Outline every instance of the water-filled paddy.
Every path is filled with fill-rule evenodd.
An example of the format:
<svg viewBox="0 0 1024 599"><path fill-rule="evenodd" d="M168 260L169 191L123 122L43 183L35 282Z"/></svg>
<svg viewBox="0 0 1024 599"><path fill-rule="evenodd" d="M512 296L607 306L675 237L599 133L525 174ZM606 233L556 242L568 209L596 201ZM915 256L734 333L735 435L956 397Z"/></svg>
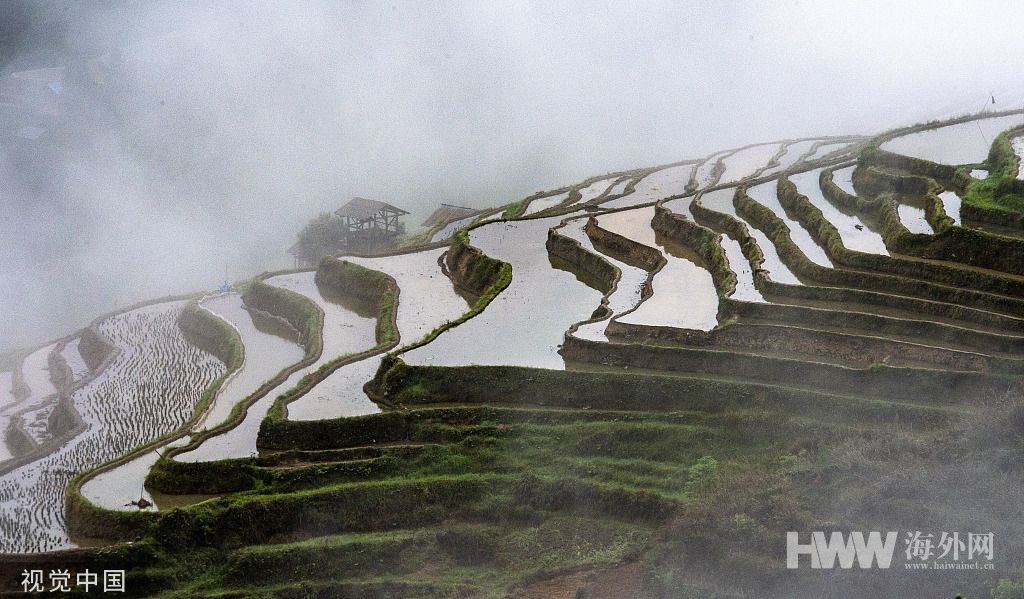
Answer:
<svg viewBox="0 0 1024 599"><path fill-rule="evenodd" d="M779 144L775 143L750 146L722 159L725 169L719 183L726 183L738 181L751 176L760 169L766 166L779 149Z"/></svg>
<svg viewBox="0 0 1024 599"><path fill-rule="evenodd" d="M51 344L36 350L27 356L23 361L21 367L24 382L32 393L24 403L24 407L40 404L57 391L51 380L48 359L49 355L54 349L56 344Z"/></svg>
<svg viewBox="0 0 1024 599"><path fill-rule="evenodd" d="M901 223L912 233L929 234L934 234L934 230L927 220L925 210L921 207L900 203L897 208Z"/></svg>
<svg viewBox="0 0 1024 599"><path fill-rule="evenodd" d="M763 260L762 268L768 271L770 278L776 282L797 285L802 283L781 260L774 245L763 232L753 226L737 214L733 204L734 188L727 188L706 193L700 196L699 201L702 206L721 213L729 215L745 224L749 233L753 237L763 254Z"/></svg>
<svg viewBox="0 0 1024 599"><path fill-rule="evenodd" d="M305 351L293 341L257 329L250 314L244 307L240 295L231 293L210 297L203 300L201 305L234 326L240 335L245 351L245 360L240 369L224 384L207 413L196 426L195 430L214 428L229 417L233 407L286 367L301 360Z"/></svg>
<svg viewBox="0 0 1024 599"><path fill-rule="evenodd" d="M816 142L816 140L804 140L791 143L785 146L785 153L780 157L778 166L765 169L760 175L762 176L777 173L786 169L794 165L801 157L809 152L811 148Z"/></svg>
<svg viewBox="0 0 1024 599"><path fill-rule="evenodd" d="M1011 141L1011 145L1018 159L1019 160L1024 158L1024 136L1016 136ZM1024 179L1024 168L1018 167L1017 179Z"/></svg>
<svg viewBox="0 0 1024 599"><path fill-rule="evenodd" d="M618 208L652 202L675 195L682 194L696 166L695 164L689 163L655 171L642 178L634 187L634 192L628 196L601 204L601 207L607 209Z"/></svg>
<svg viewBox="0 0 1024 599"><path fill-rule="evenodd" d="M391 275L401 290L397 315L397 323L403 344L411 344L445 322L455 320L469 310L469 303L455 291L452 283L441 270L438 260L447 248L441 248L416 253L376 258L346 257L348 261ZM381 356L373 356L353 363L344 365L307 393L288 406L289 418L295 420L311 420L373 413L380 410L363 392L363 385L373 377L380 362Z"/></svg>
<svg viewBox="0 0 1024 599"><path fill-rule="evenodd" d="M977 179L986 179L988 176L988 170L984 169L973 169L969 172L971 177Z"/></svg>
<svg viewBox="0 0 1024 599"><path fill-rule="evenodd" d="M698 190L717 183L715 176L716 166L720 158L728 153L727 151L714 154L697 166L694 176L694 180Z"/></svg>
<svg viewBox="0 0 1024 599"><path fill-rule="evenodd" d="M560 217L489 224L470 231L471 243L489 256L511 263L513 270L512 282L481 314L456 327L445 332L429 344L402 355L409 363L428 365L507 364L561 369L565 366L557 351L569 326L587 318L599 302L602 294L579 281L570 273L552 267L545 246L548 228L558 225Z"/></svg>
<svg viewBox="0 0 1024 599"><path fill-rule="evenodd" d="M277 397L297 385L305 375L314 372L325 363L341 356L362 352L371 348L376 344L375 333L376 315L359 314L353 306L347 306L335 302L316 285L314 271L277 275L266 279L267 284L291 290L306 297L319 306L324 311L323 350L321 356L316 362L293 373L282 383L264 395L249 407L242 422L230 430L208 438L197 448L174 457L178 460L189 462L207 461L228 458L245 457L256 453L256 443L260 424ZM349 406L349 413L343 415L357 415L380 411L374 404L364 397L356 406ZM288 365L284 364L273 372L271 376ZM339 398L337 404L344 404L344 398Z"/></svg>
<svg viewBox="0 0 1024 599"><path fill-rule="evenodd" d="M553 196L533 200L529 204L523 214L525 216L534 214L558 205L567 200L568 192L564 192Z"/></svg>
<svg viewBox="0 0 1024 599"><path fill-rule="evenodd" d="M121 465L99 474L82 485L81 492L84 497L97 506L113 510L134 511L140 509L128 502L143 498L151 504L146 510L151 512L161 507L150 492L143 487L146 476L162 454L173 448L182 446L189 440L186 436L144 453Z"/></svg>
<svg viewBox="0 0 1024 599"><path fill-rule="evenodd" d="M77 382L89 374L89 369L79 351L80 338L76 338L66 343L61 354L71 371L72 375L72 380Z"/></svg>
<svg viewBox="0 0 1024 599"><path fill-rule="evenodd" d="M853 185L852 178L856 165L856 164L833 171L833 182L842 190L852 195L857 196L856 191Z"/></svg>
<svg viewBox="0 0 1024 599"><path fill-rule="evenodd" d="M639 209L603 215L597 220L601 227L647 246L661 249L667 262L663 268L655 274L652 282L653 294L635 310L619 318L620 322L690 329L709 330L717 324L718 296L710 273L698 263L698 258L684 248L673 245L657 239L651 224L655 211L653 207Z"/></svg>
<svg viewBox="0 0 1024 599"><path fill-rule="evenodd" d="M747 189L747 194L753 199L770 210L787 225L790 231L790 236L793 241L810 260L822 266L832 268L833 264L822 247L813 239L808 231L799 223L788 216L777 198L777 181L770 181Z"/></svg>
<svg viewBox="0 0 1024 599"><path fill-rule="evenodd" d="M850 146L850 142L835 142L831 143L824 143L817 147L805 160L810 161L821 158L831 153L841 150Z"/></svg>
<svg viewBox="0 0 1024 599"><path fill-rule="evenodd" d="M350 301L346 307L341 300L335 301L328 297L316 284L314 270L275 276L264 280L267 284L296 292L314 302L324 313L323 344L323 354L319 361L325 362L338 356L367 349L376 344L375 335L376 320L375 307L355 306Z"/></svg>
<svg viewBox="0 0 1024 599"><path fill-rule="evenodd" d="M432 235L430 241L433 242L437 242L445 240L451 237L456 231L469 225L477 218L477 215L472 215L465 218L450 222Z"/></svg>
<svg viewBox="0 0 1024 599"><path fill-rule="evenodd" d="M596 181L585 187L579 189L580 195L580 200L573 205L579 206L588 202L602 195L607 190L616 185L616 178L607 178ZM620 184L624 187L625 181Z"/></svg>
<svg viewBox="0 0 1024 599"><path fill-rule="evenodd" d="M33 552L71 546L64 524L64 492L67 482L77 473L124 454L137 446L166 434L183 424L193 412L203 390L225 370L223 364L186 342L177 326L176 317L185 302L171 302L144 307L99 322L99 332L121 350L104 370L73 394L72 400L88 429L50 455L0 476L0 551ZM109 486L100 490L107 494L107 504L124 503L138 498L139 488L120 488Z"/></svg>
<svg viewBox="0 0 1024 599"><path fill-rule="evenodd" d="M943 204L944 209L947 215L954 220L955 224L960 225L962 224L960 213L962 199L954 191L946 191L939 194L939 197Z"/></svg>
<svg viewBox="0 0 1024 599"><path fill-rule="evenodd" d="M872 230L858 216L847 214L827 200L821 191L819 182L820 170L815 170L794 175L790 179L796 186L799 192L807 197L811 203L823 213L825 217L837 229L844 244L847 248L858 251L883 255L889 255L883 240L879 234Z"/></svg>
<svg viewBox="0 0 1024 599"><path fill-rule="evenodd" d="M1024 122L1024 115L1010 115L1001 117L975 120L914 133L895 138L881 145L881 149L888 151L946 164L968 164L981 163L986 159L993 139L1001 132Z"/></svg>
<svg viewBox="0 0 1024 599"><path fill-rule="evenodd" d="M6 444L6 433L9 422L9 416L5 416L5 411L12 408L15 401L12 391L13 375L11 371L0 372L0 463L12 457L10 452Z"/></svg>
<svg viewBox="0 0 1024 599"><path fill-rule="evenodd" d="M559 230L561 234L578 241L584 249L595 254L601 255L613 265L618 268L621 274L616 288L609 297L607 306L613 315L618 315L636 306L641 299L642 287L648 276L648 272L640 268L626 264L610 256L604 255L595 247L584 230L587 219L580 218L569 222ZM581 325L574 334L578 337L598 341L608 341L605 331L608 323L608 318L597 322Z"/></svg>
<svg viewBox="0 0 1024 599"><path fill-rule="evenodd" d="M752 268L743 253L739 242L725 235L721 235L721 243L730 268L736 275L736 287L730 296L736 300L752 302L763 302L767 301L755 287Z"/></svg>

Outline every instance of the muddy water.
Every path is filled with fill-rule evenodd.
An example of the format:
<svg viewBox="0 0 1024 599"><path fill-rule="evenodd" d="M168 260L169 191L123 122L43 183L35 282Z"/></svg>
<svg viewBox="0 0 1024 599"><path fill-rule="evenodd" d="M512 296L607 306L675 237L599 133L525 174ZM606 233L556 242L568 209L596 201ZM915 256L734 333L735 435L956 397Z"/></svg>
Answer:
<svg viewBox="0 0 1024 599"><path fill-rule="evenodd" d="M395 279L401 290L397 318L402 343L406 345L416 342L445 322L456 320L471 308L466 300L457 293L452 283L441 270L438 261L447 248L441 248L412 254L375 258L363 258L349 257L345 259L362 266L389 274ZM374 413L381 410L363 393L363 385L374 376L381 359L378 355L341 367L309 392L288 406L289 418L295 420L312 420Z"/></svg>
<svg viewBox="0 0 1024 599"><path fill-rule="evenodd" d="M893 139L881 145L881 149L888 151L946 164L959 164L980 163L986 159L993 139L998 133L1024 122L1024 115L1011 115L1001 117L977 120L914 133Z"/></svg>
<svg viewBox="0 0 1024 599"><path fill-rule="evenodd" d="M257 329L248 311L244 309L241 296L235 293L211 296L203 300L200 305L233 325L239 333L245 350L245 360L240 369L224 384L207 413L196 425L195 431L214 428L228 418L234 406L286 367L301 360L304 353L302 348L293 342Z"/></svg>
<svg viewBox="0 0 1024 599"><path fill-rule="evenodd" d="M52 454L0 477L0 551L35 552L72 546L64 524L64 489L72 476L125 453L182 425L193 412L202 392L211 381L225 371L222 363L187 343L177 327L176 318L185 302L172 302L145 307L106 319L98 325L101 334L112 342L120 351L111 361L107 368L73 394L72 400L88 429ZM125 487L103 487L101 491L109 495L106 504L126 503L138 497L139 486Z"/></svg>
<svg viewBox="0 0 1024 599"><path fill-rule="evenodd" d="M832 268L833 264L822 247L816 243L807 230L799 223L788 217L778 199L777 194L777 181L772 181L747 189L747 194L753 199L770 210L787 225L790 231L790 236L793 241L810 260L822 266Z"/></svg>
<svg viewBox="0 0 1024 599"><path fill-rule="evenodd" d="M339 356L368 349L376 344L375 336L376 314L367 311L367 307L351 305L346 306L331 300L322 293L315 281L315 271L308 271L276 276L264 280L267 284L296 292L314 302L324 312L323 345L323 354L318 363L325 362Z"/></svg>
<svg viewBox="0 0 1024 599"><path fill-rule="evenodd" d="M988 170L984 169L972 169L970 172L970 176L976 179L984 179L988 177Z"/></svg>
<svg viewBox="0 0 1024 599"><path fill-rule="evenodd" d="M67 343L61 353L63 358L71 370L73 381L79 381L89 374L89 369L79 351L79 346L80 338L76 338Z"/></svg>
<svg viewBox="0 0 1024 599"><path fill-rule="evenodd" d="M709 330L717 325L718 297L710 273L698 264L699 259L686 249L668 243L657 237L650 224L654 216L654 207L601 215L598 221L603 228L648 246L661 249L668 263L654 277L652 282L653 294L634 311L619 318L620 322L690 329Z"/></svg>
<svg viewBox="0 0 1024 599"><path fill-rule="evenodd" d="M844 245L850 249L863 252L884 255L889 255L881 236L869 228L865 222L855 215L846 214L826 199L821 191L819 183L820 170L815 170L795 175L789 178L797 187L798 191L807 197L814 206L821 210L827 220L832 223L839 232Z"/></svg>
<svg viewBox="0 0 1024 599"><path fill-rule="evenodd" d="M934 230L927 221L925 210L920 207L900 203L897 208L901 223L912 233L929 234L934 234Z"/></svg>
<svg viewBox="0 0 1024 599"><path fill-rule="evenodd" d="M764 258L762 268L768 271L770 278L776 282L795 285L801 285L800 281L795 275L781 260L774 245L765 234L747 222L736 213L733 203L735 188L727 188L706 193L701 196L699 200L704 207L729 215L743 222L761 250Z"/></svg>
<svg viewBox="0 0 1024 599"><path fill-rule="evenodd" d="M489 256L511 263L513 270L512 282L481 314L442 334L429 344L402 355L408 363L428 365L507 364L561 369L565 366L557 351L569 326L587 318L600 301L601 293L583 284L573 274L551 267L545 245L548 229L559 224L559 217L526 221L487 224L470 232L472 244Z"/></svg>
<svg viewBox="0 0 1024 599"><path fill-rule="evenodd" d="M947 215L952 218L957 225L962 225L960 213L961 205L961 199L954 191L946 191L939 194L939 197L943 204L944 209Z"/></svg>
<svg viewBox="0 0 1024 599"><path fill-rule="evenodd" d="M433 234L430 240L432 242L436 242L445 240L451 237L457 230L467 226L473 222L477 217L477 215L474 215L449 223L441 229Z"/></svg>
<svg viewBox="0 0 1024 599"><path fill-rule="evenodd" d="M556 206L566 200L569 192L566 192L549 197L538 199L531 201L523 215L525 216L537 213L552 207Z"/></svg>
<svg viewBox="0 0 1024 599"><path fill-rule="evenodd" d="M608 307L615 316L636 306L640 301L643 286L648 276L647 271L624 263L614 258L603 254L595 248L584 230L586 219L578 219L567 223L565 227L558 229L560 233L579 242L584 249L598 255L602 255L605 259L618 268L621 274L617 287L608 298ZM608 341L605 331L608 324L608 319L579 326L575 334L577 337L597 341Z"/></svg>
<svg viewBox="0 0 1024 599"><path fill-rule="evenodd" d="M619 208L656 201L674 195L682 194L696 166L695 164L685 164L658 170L644 177L635 185L633 193L628 196L602 204L601 208Z"/></svg>
<svg viewBox="0 0 1024 599"><path fill-rule="evenodd" d="M720 183L734 182L749 177L762 168L766 166L771 159L778 151L780 146L776 143L758 145L743 149L723 159L725 170L721 178Z"/></svg>
<svg viewBox="0 0 1024 599"><path fill-rule="evenodd" d="M792 143L787 145L785 152L779 160L779 165L765 170L761 174L762 176L776 173L784 170L792 166L805 154L811 149L816 140L806 140Z"/></svg>

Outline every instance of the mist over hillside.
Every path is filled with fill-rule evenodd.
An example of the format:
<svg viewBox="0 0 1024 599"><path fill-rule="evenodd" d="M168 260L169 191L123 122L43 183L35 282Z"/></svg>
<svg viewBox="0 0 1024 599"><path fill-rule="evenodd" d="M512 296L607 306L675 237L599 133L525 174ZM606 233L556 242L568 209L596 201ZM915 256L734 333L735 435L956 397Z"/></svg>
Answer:
<svg viewBox="0 0 1024 599"><path fill-rule="evenodd" d="M149 297L204 288L288 263L285 251L304 222L356 195L385 200L413 212L407 223L413 229L440 201L475 207L497 205L599 173L676 160L754 141L812 135L868 133L902 124L989 107L1019 107L1018 59L1023 49L1017 20L999 3L972 3L970 10L938 11L929 3L813 3L739 3L726 6L652 2L639 7L532 3L381 4L306 2L186 4L166 2L95 4L52 1L5 3L0 9L0 215L0 319L0 350L31 345L81 326L98 313Z"/></svg>

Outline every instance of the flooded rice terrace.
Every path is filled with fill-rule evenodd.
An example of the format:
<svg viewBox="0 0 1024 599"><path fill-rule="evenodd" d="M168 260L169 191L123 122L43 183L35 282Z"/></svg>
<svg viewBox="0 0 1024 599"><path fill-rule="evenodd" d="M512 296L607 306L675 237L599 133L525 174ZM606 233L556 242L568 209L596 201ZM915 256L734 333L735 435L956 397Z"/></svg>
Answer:
<svg viewBox="0 0 1024 599"><path fill-rule="evenodd" d="M481 314L454 328L444 332L430 343L402 354L407 363L440 366L507 364L562 369L565 365L558 352L564 333L572 323L586 319L601 300L602 294L579 281L573 274L552 267L545 246L548 229L559 224L559 217L519 221L490 223L473 229L470 233L471 243L487 255L511 263L513 271L512 283ZM480 343L480 339L490 339L489 343Z"/></svg>
<svg viewBox="0 0 1024 599"><path fill-rule="evenodd" d="M10 422L11 416L7 413L14 405L17 401L13 392L13 373L9 371L4 372L0 372L0 463L1 463L13 457L6 443L7 430Z"/></svg>
<svg viewBox="0 0 1024 599"><path fill-rule="evenodd" d="M403 345L414 343L445 322L456 320L470 309L466 299L457 293L451 281L442 271L438 261L447 248L375 258L346 257L347 261L390 275L399 284L400 294L396 320ZM374 376L382 358L379 354L343 366L317 385L309 392L288 406L288 417L294 420L313 420L374 413L380 410L364 393L363 386Z"/></svg>
<svg viewBox="0 0 1024 599"><path fill-rule="evenodd" d="M649 325L657 325L683 329L709 330L717 325L718 297L710 273L699 264L699 259L689 250L656 238L651 222L655 213L654 206L603 215L597 219L600 227L648 247L659 249L666 260L664 267L655 274L652 282L653 294L633 311L618 318L619 322Z"/></svg>
<svg viewBox="0 0 1024 599"><path fill-rule="evenodd" d="M227 420L236 404L246 398L263 383L288 366L301 360L304 352L294 339L286 339L272 333L266 332L257 326L250 311L246 309L239 294L227 293L204 299L200 305L232 325L238 332L245 350L244 364L224 384L207 413L195 426L193 430L211 429Z"/></svg>
<svg viewBox="0 0 1024 599"><path fill-rule="evenodd" d="M375 345L376 317L358 314L356 306L347 307L328 298L316 284L314 270L275 276L265 279L265 283L293 291L309 299L323 311L324 318L322 355L313 364L300 369L290 375L281 383L264 394L248 407L242 422L226 431L207 438L196 448L173 457L177 460L187 462L213 461L218 459L247 457L256 454L256 445L260 424L277 397L296 386L302 378L335 358L367 350ZM248 375L243 387L237 382L235 388L247 397L257 390L261 383L273 377L289 366L301 360L304 351L296 344L290 343L285 353L273 353L271 347L281 348L281 339L258 331L247 330L243 337L259 334L260 349L258 369ZM350 416L376 411L376 406L368 401L361 409L352 409ZM246 363L242 367L243 372L251 358L246 344Z"/></svg>
<svg viewBox="0 0 1024 599"><path fill-rule="evenodd" d="M765 234L738 215L734 207L733 198L736 191L733 187L704 193L697 199L704 207L730 216L746 225L749 234L754 238L764 257L762 268L767 271L770 278L776 282L797 285L801 282L781 260L774 245ZM676 203L669 203L665 206L675 210Z"/></svg>
<svg viewBox="0 0 1024 599"><path fill-rule="evenodd" d="M456 231L469 225L477 218L477 215L472 215L465 218L450 222L432 235L430 241L433 242L439 242L449 239Z"/></svg>
<svg viewBox="0 0 1024 599"><path fill-rule="evenodd" d="M625 196L601 204L601 209L614 209L652 202L683 193L696 168L696 163L687 163L682 165L661 169L647 175L635 184L633 192Z"/></svg>
<svg viewBox="0 0 1024 599"><path fill-rule="evenodd" d="M779 150L781 145L775 143L752 146L738 150L734 153L722 159L724 170L719 182L721 184L735 182L748 177L765 167Z"/></svg>
<svg viewBox="0 0 1024 599"><path fill-rule="evenodd" d="M556 206L560 204L566 200L568 196L568 192L557 194L552 196L536 199L531 201L522 215L524 216L532 215Z"/></svg>
<svg viewBox="0 0 1024 599"><path fill-rule="evenodd" d="M769 181L769 182L749 188L745 191L751 198L772 211L774 215L784 222L789 230L791 239L810 260L822 266L832 268L833 264L825 251L802 225L788 216L778 199L777 190L777 181ZM762 242L759 239L758 244L760 248ZM763 242L768 243L767 236Z"/></svg>
<svg viewBox="0 0 1024 599"><path fill-rule="evenodd" d="M987 156L992 142L996 135L1005 130L1024 123L1024 115L1011 115L1000 117L974 120L962 123L922 131L898 137L882 144L880 148L887 151L951 165L981 163Z"/></svg>
<svg viewBox="0 0 1024 599"><path fill-rule="evenodd" d="M821 190L819 181L821 169L792 175L790 179L800 193L807 197L810 202L822 212L826 219L837 229L844 244L849 249L882 255L888 255L888 251L880 234L873 230L867 221L863 221L857 216L846 213L826 199Z"/></svg>
<svg viewBox="0 0 1024 599"><path fill-rule="evenodd" d="M595 247L584 229L587 223L587 218L578 218L568 221L558 232L580 243L582 248L594 254L600 255L619 270L620 277L614 292L609 296L607 306L613 317L633 308L640 302L644 285L650 274L643 269L622 262L613 257L603 253ZM580 325L574 334L580 338L597 341L608 341L605 331L608 325L609 317L595 322Z"/></svg>
<svg viewBox="0 0 1024 599"><path fill-rule="evenodd" d="M177 317L185 302L178 301L151 305L109 317L98 324L98 332L112 343L118 352L104 370L72 395L71 400L85 426L85 430L49 455L0 476L0 552L36 552L72 546L64 525L64 497L66 484L76 474L126 453L132 448L173 431L191 416L204 389L226 369L222 363L188 343L177 326ZM139 497L140 489L118 490L118 501L128 502ZM41 388L51 388L36 379Z"/></svg>

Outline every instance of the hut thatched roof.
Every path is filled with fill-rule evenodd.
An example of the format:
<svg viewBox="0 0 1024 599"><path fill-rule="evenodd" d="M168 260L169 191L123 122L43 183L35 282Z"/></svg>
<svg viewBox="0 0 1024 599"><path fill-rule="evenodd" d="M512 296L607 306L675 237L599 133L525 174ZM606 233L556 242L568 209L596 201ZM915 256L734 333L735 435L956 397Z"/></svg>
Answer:
<svg viewBox="0 0 1024 599"><path fill-rule="evenodd" d="M408 212L387 203L358 197L356 197L334 212L338 217L348 217L360 219L368 219L381 212L390 210L400 215L408 214Z"/></svg>

